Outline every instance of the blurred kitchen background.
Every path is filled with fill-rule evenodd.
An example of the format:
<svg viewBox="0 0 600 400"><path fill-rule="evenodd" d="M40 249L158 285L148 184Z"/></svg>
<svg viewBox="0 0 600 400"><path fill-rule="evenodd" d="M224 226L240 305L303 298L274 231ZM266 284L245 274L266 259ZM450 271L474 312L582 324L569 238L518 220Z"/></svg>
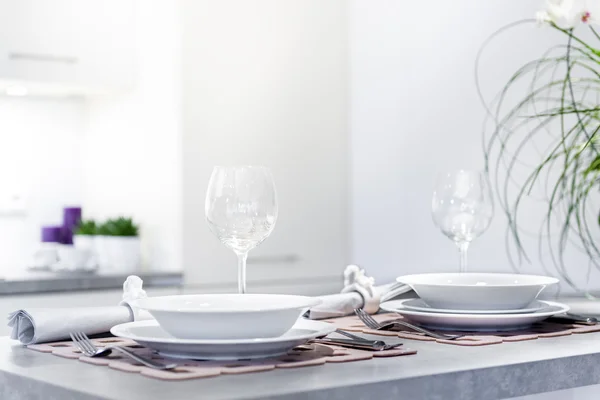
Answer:
<svg viewBox="0 0 600 400"><path fill-rule="evenodd" d="M42 226L61 226L64 207L81 207L84 220L131 217L140 227L141 262L137 270L151 294L236 291L236 257L211 234L204 219L204 197L213 165L260 164L271 168L279 193L279 219L271 236L248 257L248 287L250 291L320 294L340 291L344 266L358 263L381 283L410 272L458 271L458 250L431 222L431 194L436 173L452 168L483 168L482 127L484 112L476 93L473 69L478 48L494 30L517 19L531 18L542 3L538 0L473 0L421 2L374 0L0 0L0 278L0 313L12 309L17 295L19 307L36 306L114 304L121 297L119 288L127 271L71 272L29 271L34 253L39 252ZM491 98L516 68L546 48L550 39L530 25L531 41L523 41L518 30L499 38L483 60L483 88ZM504 245L506 221L498 209L491 229L473 243L469 252L471 270L510 272ZM587 282L586 257L573 254L573 264L579 282ZM526 273L544 273L535 261L520 268Z"/></svg>

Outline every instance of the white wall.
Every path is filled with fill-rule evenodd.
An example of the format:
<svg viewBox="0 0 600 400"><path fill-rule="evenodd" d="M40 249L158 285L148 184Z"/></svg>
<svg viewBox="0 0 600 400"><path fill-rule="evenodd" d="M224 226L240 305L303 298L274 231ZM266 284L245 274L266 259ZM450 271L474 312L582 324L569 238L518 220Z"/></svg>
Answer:
<svg viewBox="0 0 600 400"><path fill-rule="evenodd" d="M150 269L181 270L181 211L182 174L181 145L181 116L180 112L181 96L181 35L178 2L167 0L157 0L150 2L138 0L136 6L135 28L138 68L134 90L123 95L88 101L88 118L85 134L84 163L85 179L83 189L84 217L104 218L130 214L141 226L143 264Z"/></svg>
<svg viewBox="0 0 600 400"><path fill-rule="evenodd" d="M248 281L272 279L293 280L298 279L341 280L341 272L348 261L347 182L347 12L345 0L296 0L221 0L184 1L184 183L184 262L187 279L192 282L236 282L236 260L232 251L221 245L208 229L204 217L204 198L213 165L256 164L270 166L279 194L279 218L272 234L259 248L249 253ZM299 256L299 262L283 262L287 256ZM252 262L257 256L269 262Z"/></svg>
<svg viewBox="0 0 600 400"><path fill-rule="evenodd" d="M483 108L477 96L474 80L474 63L478 49L490 34L505 24L522 19L531 18L544 3L537 0L472 0L420 2L404 2L393 0L355 0L350 3L351 128L352 170L351 208L353 261L361 264L382 280L412 272L457 271L458 262L456 247L434 226L431 217L431 196L436 173L447 169L483 167L482 138ZM547 29L539 29L533 24L518 28L496 40L485 54L482 66L482 88L490 99L500 90L510 74L527 61L540 55L557 38ZM471 270L510 271L504 245L506 221L498 208L492 227L480 238L474 241L469 252ZM583 284L587 267L585 256L569 255L569 266L578 281ZM534 258L532 265L524 265L521 271L544 272L535 258L537 249L533 240L526 243ZM527 227L537 227L535 215L520 221Z"/></svg>
<svg viewBox="0 0 600 400"><path fill-rule="evenodd" d="M37 171L48 148L63 153L54 167L71 178L57 180L52 168L28 181L37 192L27 200L37 202L27 220L0 219L0 239L10 240L4 263L12 266L23 245L16 246L15 236L37 239L40 223L59 223L62 203L83 203L87 218L131 213L143 226L145 260L153 260L149 268L177 269L184 266L191 282L235 281L235 258L208 230L204 220L204 195L213 164L252 163L271 165L280 191L280 218L272 236L252 256L276 257L300 254L305 258L300 264L249 266L249 279L295 279L300 276L339 277L346 262L360 263L381 281L409 272L457 269L457 250L434 226L430 216L430 198L436 172L459 167L478 168L482 166L481 133L484 113L474 87L473 64L479 45L497 28L516 19L530 18L542 3L537 0L505 0L411 3L388 0L283 1L271 0L181 1L156 0L150 3L136 2L139 69L134 93L91 101L85 107L78 101L0 99L0 136L19 131L19 146L45 143L23 152L0 146L1 171L13 170L15 155L26 154L30 171ZM500 38L485 55L483 67L483 88L491 98L511 71L550 45L546 30L528 26ZM509 270L504 247L505 221L498 211L492 228L474 243L469 253L472 270ZM178 11L182 11L185 31L182 45ZM538 263L524 268L525 272L541 272ZM350 131L350 163L348 167L347 137ZM3 183L17 174L0 174ZM77 169L79 153L85 168ZM586 261L573 255L573 264ZM49 202L58 206L36 209Z"/></svg>
<svg viewBox="0 0 600 400"><path fill-rule="evenodd" d="M81 133L84 127L84 103L79 100L28 99L0 97L0 197L18 194L24 196L27 213L23 216L0 216L0 276L7 274L15 274L25 270L26 264L40 240L42 225L62 225L62 208L67 205L80 205L82 200L82 178L81 168L82 138Z"/></svg>

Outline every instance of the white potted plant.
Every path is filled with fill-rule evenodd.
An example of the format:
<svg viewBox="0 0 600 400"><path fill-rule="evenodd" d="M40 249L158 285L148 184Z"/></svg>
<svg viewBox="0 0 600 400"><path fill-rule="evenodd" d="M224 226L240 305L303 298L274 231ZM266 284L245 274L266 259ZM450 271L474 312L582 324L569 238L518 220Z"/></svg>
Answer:
<svg viewBox="0 0 600 400"><path fill-rule="evenodd" d="M82 220L77 226L74 233L73 238L73 244L76 248L84 250L94 250L94 242L96 234L96 222L93 220Z"/></svg>
<svg viewBox="0 0 600 400"><path fill-rule="evenodd" d="M84 265L71 266L76 268L90 271L96 269L98 265L96 245L96 221L89 219L91 220L82 220L75 228L73 236L73 246L66 245L58 249L62 256L60 261L65 262L74 262L77 264L83 263Z"/></svg>
<svg viewBox="0 0 600 400"><path fill-rule="evenodd" d="M120 217L115 219L109 219L98 227L97 232L98 234L96 243L99 257L99 262L101 270L106 272L121 273L132 273L136 271L140 263L140 248L139 227L135 224L131 218Z"/></svg>

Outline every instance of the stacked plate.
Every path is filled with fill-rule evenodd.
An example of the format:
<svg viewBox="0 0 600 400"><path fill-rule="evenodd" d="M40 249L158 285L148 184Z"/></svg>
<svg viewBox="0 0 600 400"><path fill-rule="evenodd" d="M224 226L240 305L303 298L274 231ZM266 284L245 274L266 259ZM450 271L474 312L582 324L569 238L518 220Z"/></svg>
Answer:
<svg viewBox="0 0 600 400"><path fill-rule="evenodd" d="M310 297L286 295L231 294L219 295L194 295L168 296L140 299L131 303L132 307L147 310L156 320L132 322L115 326L110 331L116 336L131 339L168 357L199 359L227 360L269 357L284 354L292 348L315 338L325 336L336 329L329 323L305 320L299 317L305 310L318 304L319 300Z"/></svg>
<svg viewBox="0 0 600 400"><path fill-rule="evenodd" d="M401 276L397 280L410 286L421 298L390 301L382 304L380 309L398 313L410 321L433 329L471 331L502 331L524 329L553 315L565 313L569 310L568 306L556 302L537 300L538 295L547 287L556 284L558 280L551 277L513 274L479 273L440 273Z"/></svg>

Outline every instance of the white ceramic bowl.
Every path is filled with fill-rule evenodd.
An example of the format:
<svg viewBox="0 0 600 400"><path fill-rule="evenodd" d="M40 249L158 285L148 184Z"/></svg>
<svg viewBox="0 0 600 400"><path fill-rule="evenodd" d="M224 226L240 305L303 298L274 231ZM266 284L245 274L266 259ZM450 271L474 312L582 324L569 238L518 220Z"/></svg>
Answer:
<svg viewBox="0 0 600 400"><path fill-rule="evenodd" d="M537 298L543 289L558 282L557 278L542 276L495 273L430 273L426 274L408 275L397 278L398 282L408 284L418 295L423 301L433 308L471 310L504 310L524 308Z"/></svg>
<svg viewBox="0 0 600 400"><path fill-rule="evenodd" d="M157 321L162 328L174 337L184 339L248 339L276 337L282 335L290 329L304 310L320 303L318 299L302 296L266 294L208 294L204 295L185 295L153 297L136 300L130 303L132 307L147 310Z"/></svg>

